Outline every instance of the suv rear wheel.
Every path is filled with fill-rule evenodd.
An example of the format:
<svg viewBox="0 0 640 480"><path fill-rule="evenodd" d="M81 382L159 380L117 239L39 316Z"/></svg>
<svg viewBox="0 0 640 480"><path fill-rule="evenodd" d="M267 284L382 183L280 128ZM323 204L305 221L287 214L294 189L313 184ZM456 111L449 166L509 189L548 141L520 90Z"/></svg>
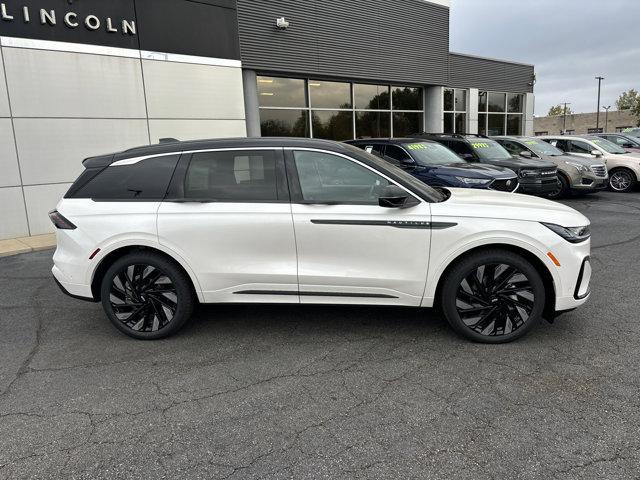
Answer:
<svg viewBox="0 0 640 480"><path fill-rule="evenodd" d="M532 264L524 258L512 252L501 250L488 250L469 255L452 268L448 273L443 283L441 306L447 320L456 332L474 341L485 343L504 343L512 341L524 335L534 327L541 319L545 303L545 292L542 277Z"/></svg>
<svg viewBox="0 0 640 480"><path fill-rule="evenodd" d="M122 332L136 339L159 339L173 334L179 330L191 316L195 302L190 281L184 272L171 261L156 253L140 252L126 255L114 262L104 275L101 285L101 297L104 310L115 327Z"/></svg>
<svg viewBox="0 0 640 480"><path fill-rule="evenodd" d="M610 172L609 185L610 189L616 192L620 192L625 193L631 191L636 183L635 174L631 171L625 168L618 168Z"/></svg>

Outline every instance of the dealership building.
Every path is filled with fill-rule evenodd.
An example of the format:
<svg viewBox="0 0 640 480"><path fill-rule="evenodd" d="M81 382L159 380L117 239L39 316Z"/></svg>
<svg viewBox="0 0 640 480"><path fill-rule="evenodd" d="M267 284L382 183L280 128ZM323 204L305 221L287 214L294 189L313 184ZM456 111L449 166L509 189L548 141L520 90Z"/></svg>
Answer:
<svg viewBox="0 0 640 480"><path fill-rule="evenodd" d="M449 0L0 0L0 239L42 234L53 231L47 216L82 169L82 158L174 137L183 140L199 138L288 135L344 140L354 138L404 136L421 131L462 133L533 134L534 68L530 65L449 52Z"/></svg>

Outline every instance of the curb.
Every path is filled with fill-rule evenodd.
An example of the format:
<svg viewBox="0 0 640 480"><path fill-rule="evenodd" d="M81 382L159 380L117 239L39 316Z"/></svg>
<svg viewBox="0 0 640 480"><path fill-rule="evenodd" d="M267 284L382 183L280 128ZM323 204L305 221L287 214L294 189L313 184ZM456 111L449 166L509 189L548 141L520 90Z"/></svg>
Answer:
<svg viewBox="0 0 640 480"><path fill-rule="evenodd" d="M45 234L47 235L42 235L4 240L0 240L0 257L4 257L50 249L56 247L56 238L55 234Z"/></svg>

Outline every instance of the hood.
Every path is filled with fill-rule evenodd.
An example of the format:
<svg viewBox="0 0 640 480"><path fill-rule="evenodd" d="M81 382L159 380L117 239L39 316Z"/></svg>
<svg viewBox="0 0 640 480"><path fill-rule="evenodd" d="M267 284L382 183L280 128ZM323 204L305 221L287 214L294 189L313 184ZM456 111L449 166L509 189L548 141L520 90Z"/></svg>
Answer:
<svg viewBox="0 0 640 480"><path fill-rule="evenodd" d="M640 153L636 152L635 153L615 154L608 154L603 157L607 159L608 160L626 160L638 162L640 159Z"/></svg>
<svg viewBox="0 0 640 480"><path fill-rule="evenodd" d="M487 162L494 165L502 166L513 169L527 168L546 169L550 169L558 167L556 164L552 162L547 160L533 159L519 157L504 160L494 159L487 160L483 160L483 162Z"/></svg>
<svg viewBox="0 0 640 480"><path fill-rule="evenodd" d="M509 168L491 165L475 163L454 163L452 164L434 165L430 167L418 168L410 173L419 178L422 171L430 173L428 174L459 176L470 178L482 178L501 179L512 178L516 176L515 172Z"/></svg>
<svg viewBox="0 0 640 480"><path fill-rule="evenodd" d="M496 191L458 188L447 188L451 193L450 198L444 202L431 204L432 214L436 216L448 216L505 219L552 223L567 227L582 226L590 223L586 217L577 211L560 203L533 196Z"/></svg>

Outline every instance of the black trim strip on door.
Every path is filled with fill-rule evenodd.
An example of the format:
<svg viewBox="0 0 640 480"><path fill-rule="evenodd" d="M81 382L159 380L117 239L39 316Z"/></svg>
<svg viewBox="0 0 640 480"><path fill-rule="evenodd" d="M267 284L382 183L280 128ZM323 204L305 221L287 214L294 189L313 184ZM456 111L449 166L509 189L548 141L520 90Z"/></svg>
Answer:
<svg viewBox="0 0 640 480"><path fill-rule="evenodd" d="M382 226L398 228L413 229L445 229L457 226L457 223L443 222L408 221L371 220L324 220L312 219L310 223L322 225L345 225L368 226Z"/></svg>
<svg viewBox="0 0 640 480"><path fill-rule="evenodd" d="M363 298L400 298L395 296L383 294L360 293L338 292L307 292L287 291L265 290L248 290L235 292L233 294L256 295L271 295L308 296L331 297L340 297Z"/></svg>

